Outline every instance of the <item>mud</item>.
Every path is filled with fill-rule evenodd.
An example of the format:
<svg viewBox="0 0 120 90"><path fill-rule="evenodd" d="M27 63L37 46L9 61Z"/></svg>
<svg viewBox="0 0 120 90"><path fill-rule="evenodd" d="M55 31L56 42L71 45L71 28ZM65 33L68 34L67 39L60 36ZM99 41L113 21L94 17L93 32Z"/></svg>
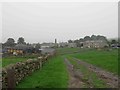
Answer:
<svg viewBox="0 0 120 90"><path fill-rule="evenodd" d="M98 75L98 77L105 81L107 85L108 85L112 88L118 88L119 87L118 84L119 79L118 76L116 76L113 74L109 72L97 67L93 65L78 59L74 58L74 60L76 60L78 64L81 64L88 68L90 70L94 72Z"/></svg>
<svg viewBox="0 0 120 90"><path fill-rule="evenodd" d="M84 79L84 76L80 70L81 69L77 69L69 62L70 61L66 59L64 60L66 65L67 65L68 72L69 74L69 79L70 77L69 81L69 85L68 88L93 88L93 86L90 81Z"/></svg>
<svg viewBox="0 0 120 90"><path fill-rule="evenodd" d="M78 72L74 69L72 64L66 59L64 60L66 65L67 65L68 72L69 74L69 79L70 77L69 81L69 85L68 88L81 88L81 87L84 83L81 81L82 73Z"/></svg>

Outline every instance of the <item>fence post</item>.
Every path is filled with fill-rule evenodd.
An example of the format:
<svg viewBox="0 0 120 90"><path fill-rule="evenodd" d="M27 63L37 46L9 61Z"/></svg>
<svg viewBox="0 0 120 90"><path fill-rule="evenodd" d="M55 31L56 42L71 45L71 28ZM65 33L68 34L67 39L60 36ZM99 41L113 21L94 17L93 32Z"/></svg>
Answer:
<svg viewBox="0 0 120 90"><path fill-rule="evenodd" d="M8 90L15 90L15 70L11 67L12 68L7 68L7 76L8 80L7 78L8 85L7 89L8 87Z"/></svg>

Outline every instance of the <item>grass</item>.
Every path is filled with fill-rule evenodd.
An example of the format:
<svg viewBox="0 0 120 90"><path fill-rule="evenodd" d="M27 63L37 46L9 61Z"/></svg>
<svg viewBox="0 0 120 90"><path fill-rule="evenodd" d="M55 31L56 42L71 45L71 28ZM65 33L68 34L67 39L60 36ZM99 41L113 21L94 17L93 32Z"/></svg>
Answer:
<svg viewBox="0 0 120 90"><path fill-rule="evenodd" d="M100 67L104 69L114 73L117 74L118 72L118 55L117 50L106 51L104 50L99 51L94 49L89 49L71 48L58 48L57 51L58 55L57 56L52 58L47 62L45 64L41 70L38 70L33 73L20 82L16 88L50 88L64 88L68 87L68 82L69 78L68 73L66 69L67 69L63 61L65 57L73 58L77 58L81 60L85 61L94 65L98 67ZM7 57L2 59L2 67L4 67L10 64L11 64L26 60L29 58L36 58L33 56L27 56L25 57ZM80 68L85 75L84 79L87 79L88 77L89 72L90 74L93 78L93 85L96 87L106 87L102 84L103 82L97 78L95 74L91 74L93 73L87 71L83 66L76 67L79 68Z"/></svg>
<svg viewBox="0 0 120 90"><path fill-rule="evenodd" d="M2 67L4 67L10 64L14 64L18 62L24 61L31 58L35 58L37 57L33 55L29 56L31 55L27 55L25 56L21 57L23 56L15 56L3 57L2 60Z"/></svg>
<svg viewBox="0 0 120 90"><path fill-rule="evenodd" d="M82 52L70 54L62 55L65 57L69 56L72 57L77 58L81 60L85 61L92 64L96 66L104 69L117 75L118 75L118 50L114 50L108 51L102 50L98 51L100 50L94 50L96 49L92 50L94 49L90 50L87 50Z"/></svg>
<svg viewBox="0 0 120 90"><path fill-rule="evenodd" d="M95 88L104 88L108 87L105 83L104 81L99 78L98 77L96 73L92 72L85 67L86 66L80 65L74 60L70 58L68 60L73 64L75 68L80 70L82 72L83 76L82 80L85 82L90 81L91 87L92 86ZM89 88L90 86L90 85L84 84L86 85L82 85L84 86L80 88Z"/></svg>
<svg viewBox="0 0 120 90"><path fill-rule="evenodd" d="M118 54L117 50L109 51L110 52L106 51L99 51L93 50L91 51L90 51L82 53L71 55L74 57L87 62L102 68L106 70L115 73L113 74L118 74Z"/></svg>
<svg viewBox="0 0 120 90"><path fill-rule="evenodd" d="M57 48L57 53L60 54L68 54L76 52L80 50L79 48Z"/></svg>
<svg viewBox="0 0 120 90"><path fill-rule="evenodd" d="M65 64L64 63L61 57L59 56L55 56L57 57L52 58L45 64L41 70L36 71L36 72L31 74L31 75L27 77L20 83L19 84L17 87L18 88L22 88L20 87L25 88L66 88L68 85L68 75Z"/></svg>

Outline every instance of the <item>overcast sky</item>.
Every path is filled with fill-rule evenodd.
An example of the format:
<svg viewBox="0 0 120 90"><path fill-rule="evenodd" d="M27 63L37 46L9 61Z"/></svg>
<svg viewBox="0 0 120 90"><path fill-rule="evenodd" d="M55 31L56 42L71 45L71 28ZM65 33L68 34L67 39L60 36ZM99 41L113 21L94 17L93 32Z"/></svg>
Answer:
<svg viewBox="0 0 120 90"><path fill-rule="evenodd" d="M26 42L33 43L40 42L38 43L47 42L54 42L54 39L57 38L58 42L66 41L70 39L78 39L83 37L87 35L93 35L91 34L98 35L103 35L109 38L116 38L118 35L118 9L117 2L90 2L40 2L24 3L26 2L21 3L17 3L11 2L13 3L3 3L2 6L2 42L5 42L9 37L13 38L17 41L18 37L24 37Z"/></svg>

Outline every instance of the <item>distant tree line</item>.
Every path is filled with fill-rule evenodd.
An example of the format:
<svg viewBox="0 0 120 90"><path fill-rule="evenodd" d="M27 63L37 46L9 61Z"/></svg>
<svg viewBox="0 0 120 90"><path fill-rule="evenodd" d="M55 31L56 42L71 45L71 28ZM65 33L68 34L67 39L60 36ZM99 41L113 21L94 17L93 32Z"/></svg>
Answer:
<svg viewBox="0 0 120 90"><path fill-rule="evenodd" d="M7 47L13 47L18 44L28 45L26 46L32 45L30 43L26 43L24 38L23 37L19 37L16 44L15 41L13 38L8 38L6 42L2 44L2 48ZM35 47L33 48L39 49L41 47L39 43L36 43Z"/></svg>
<svg viewBox="0 0 120 90"><path fill-rule="evenodd" d="M9 47L13 47L17 44L26 44L26 43L23 37L19 37L16 44L15 41L13 38L8 38L6 42L4 43L3 44L4 47L9 46Z"/></svg>

